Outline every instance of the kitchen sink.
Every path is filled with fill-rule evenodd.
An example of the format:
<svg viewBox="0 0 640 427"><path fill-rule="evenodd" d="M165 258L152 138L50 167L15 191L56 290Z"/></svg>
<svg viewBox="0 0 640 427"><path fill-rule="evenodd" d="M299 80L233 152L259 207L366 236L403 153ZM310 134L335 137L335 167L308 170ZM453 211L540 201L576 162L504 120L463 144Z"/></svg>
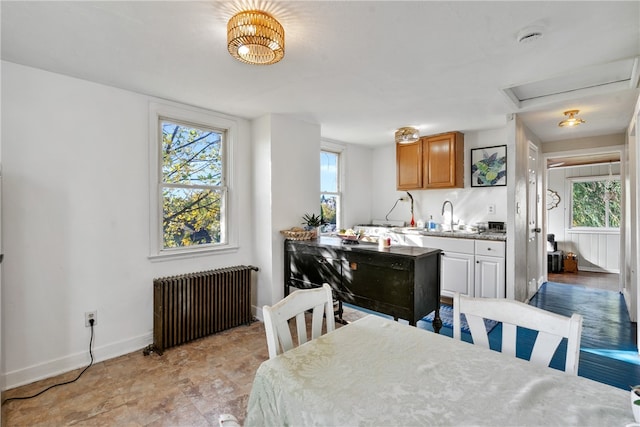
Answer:
<svg viewBox="0 0 640 427"><path fill-rule="evenodd" d="M437 236L450 235L476 235L481 233L477 231L467 230L456 230L452 231L448 230L444 231L429 231L426 229L417 228L413 227L397 227L392 230L394 231L406 234L431 235Z"/></svg>

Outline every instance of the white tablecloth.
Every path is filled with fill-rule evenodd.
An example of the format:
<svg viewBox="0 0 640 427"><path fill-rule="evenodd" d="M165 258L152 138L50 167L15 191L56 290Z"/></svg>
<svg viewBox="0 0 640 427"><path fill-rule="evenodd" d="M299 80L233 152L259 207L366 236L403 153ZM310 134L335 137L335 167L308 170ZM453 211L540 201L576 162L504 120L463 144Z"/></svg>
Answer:
<svg viewBox="0 0 640 427"><path fill-rule="evenodd" d="M634 421L627 391L553 369L535 366L525 361L436 334L371 315L263 363L257 371L249 401L245 426L337 426L350 425L373 426L483 425L492 426L623 426Z"/></svg>

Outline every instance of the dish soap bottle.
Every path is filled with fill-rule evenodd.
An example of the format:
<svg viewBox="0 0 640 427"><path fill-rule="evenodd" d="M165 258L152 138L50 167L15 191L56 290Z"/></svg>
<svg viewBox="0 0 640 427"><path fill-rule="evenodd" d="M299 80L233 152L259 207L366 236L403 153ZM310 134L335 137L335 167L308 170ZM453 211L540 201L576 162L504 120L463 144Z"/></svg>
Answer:
<svg viewBox="0 0 640 427"><path fill-rule="evenodd" d="M435 231L436 229L436 224L433 220L432 214L428 222L428 230L431 231Z"/></svg>

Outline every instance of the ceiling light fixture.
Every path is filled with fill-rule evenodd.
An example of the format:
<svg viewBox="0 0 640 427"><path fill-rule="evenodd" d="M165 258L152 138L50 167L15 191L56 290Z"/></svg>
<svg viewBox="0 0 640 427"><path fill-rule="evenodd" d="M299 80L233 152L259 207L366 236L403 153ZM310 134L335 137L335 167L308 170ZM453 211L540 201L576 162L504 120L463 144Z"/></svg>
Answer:
<svg viewBox="0 0 640 427"><path fill-rule="evenodd" d="M560 122L559 122L558 126L561 127L572 127L586 122L583 120L584 119L573 117L579 113L579 110L569 110L564 112L564 116L568 116L568 118Z"/></svg>
<svg viewBox="0 0 640 427"><path fill-rule="evenodd" d="M274 17L265 12L254 10L240 12L229 20L227 27L228 51L232 56L240 61L248 64L263 65L273 64L283 59L285 43L283 27Z"/></svg>
<svg viewBox="0 0 640 427"><path fill-rule="evenodd" d="M395 133L395 142L401 144L405 144L412 143L418 141L420 137L418 129L413 127L400 127Z"/></svg>

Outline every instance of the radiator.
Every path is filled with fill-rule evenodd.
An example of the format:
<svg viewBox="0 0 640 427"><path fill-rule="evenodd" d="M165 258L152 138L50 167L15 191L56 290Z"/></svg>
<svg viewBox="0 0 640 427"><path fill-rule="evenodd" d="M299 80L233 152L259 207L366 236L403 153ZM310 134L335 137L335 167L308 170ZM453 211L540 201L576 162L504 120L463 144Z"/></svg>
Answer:
<svg viewBox="0 0 640 427"><path fill-rule="evenodd" d="M251 270L258 271L257 267L241 265L175 276L153 279L154 305L153 345L144 350L145 355L152 351L162 354L165 349L244 324L250 324L252 319L251 308Z"/></svg>

